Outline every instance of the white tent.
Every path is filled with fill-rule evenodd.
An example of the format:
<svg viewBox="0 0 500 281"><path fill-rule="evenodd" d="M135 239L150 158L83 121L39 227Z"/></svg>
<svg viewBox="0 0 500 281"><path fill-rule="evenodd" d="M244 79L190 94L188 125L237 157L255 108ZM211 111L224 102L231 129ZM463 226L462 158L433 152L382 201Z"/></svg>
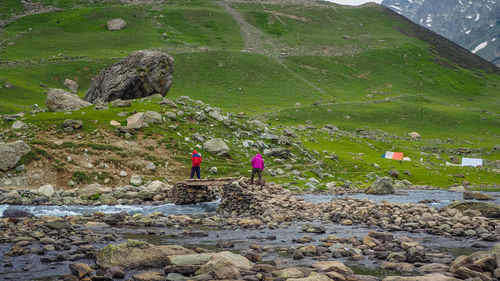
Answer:
<svg viewBox="0 0 500 281"><path fill-rule="evenodd" d="M461 166L474 166L472 167L482 166L483 164L483 159L473 158L462 158L462 161Z"/></svg>

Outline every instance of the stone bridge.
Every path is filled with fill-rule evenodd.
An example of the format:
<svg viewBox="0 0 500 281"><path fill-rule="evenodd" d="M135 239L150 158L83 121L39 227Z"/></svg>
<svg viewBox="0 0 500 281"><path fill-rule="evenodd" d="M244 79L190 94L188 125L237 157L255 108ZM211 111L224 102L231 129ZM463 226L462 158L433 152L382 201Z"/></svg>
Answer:
<svg viewBox="0 0 500 281"><path fill-rule="evenodd" d="M222 187L227 184L238 179L239 178L208 178L206 179L188 179L178 183L173 186L172 193L172 202L178 205L192 204L204 202L208 202L216 200L218 196L222 193Z"/></svg>

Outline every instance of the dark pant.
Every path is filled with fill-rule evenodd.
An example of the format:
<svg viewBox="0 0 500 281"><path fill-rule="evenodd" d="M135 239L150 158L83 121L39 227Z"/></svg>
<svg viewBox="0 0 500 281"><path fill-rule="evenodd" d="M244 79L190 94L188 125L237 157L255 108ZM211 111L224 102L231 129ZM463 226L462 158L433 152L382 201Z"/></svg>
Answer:
<svg viewBox="0 0 500 281"><path fill-rule="evenodd" d="M251 182L252 186L254 182L254 177L257 172L257 174L259 179L258 179L260 183L261 186L265 185L263 184L262 173L262 169L257 168L253 168L252 171L251 178Z"/></svg>
<svg viewBox="0 0 500 281"><path fill-rule="evenodd" d="M201 171L200 166L193 166L191 170L190 178L193 179L195 172L196 174L198 179L200 179L200 177Z"/></svg>

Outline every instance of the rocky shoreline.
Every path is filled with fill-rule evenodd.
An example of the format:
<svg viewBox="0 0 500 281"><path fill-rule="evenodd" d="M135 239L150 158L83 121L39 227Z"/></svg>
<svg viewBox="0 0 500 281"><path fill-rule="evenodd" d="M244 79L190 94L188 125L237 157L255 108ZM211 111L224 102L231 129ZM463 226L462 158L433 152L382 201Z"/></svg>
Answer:
<svg viewBox="0 0 500 281"><path fill-rule="evenodd" d="M409 275L417 277L387 277L382 280L495 280L499 278L500 244L492 244L500 239L500 224L498 219L483 217L479 211L469 210L461 211L451 207L438 210L423 204L376 203L372 201L346 198L316 204L294 197L293 193L273 183L264 187L249 185L245 178L224 185L219 209L215 212L186 215L168 215L158 212L149 215L120 213L106 214L99 212L90 215L57 217L49 216L35 217L26 212L11 210L4 211L4 218L0 219L2 264L0 275L9 280L43 267L54 268L59 274L46 280L146 280L211 280L215 279L268 280L380 280L380 277L357 273L344 263L371 263L387 271L385 275ZM473 245L485 251L456 257L416 241L411 235L419 232L432 234L428 237L452 238L467 241L477 241ZM196 239L214 236L211 247L196 245ZM157 243L127 239L136 237L142 240L152 236L167 240ZM335 231L344 227L349 229L347 237L336 236ZM351 235L360 226L366 228L362 238ZM295 237L287 240L282 232L291 228ZM277 233L260 238L256 235L245 236L245 233ZM276 240L284 242L281 246L265 246ZM41 272L33 273L33 280ZM244 242L234 245L239 238Z"/></svg>

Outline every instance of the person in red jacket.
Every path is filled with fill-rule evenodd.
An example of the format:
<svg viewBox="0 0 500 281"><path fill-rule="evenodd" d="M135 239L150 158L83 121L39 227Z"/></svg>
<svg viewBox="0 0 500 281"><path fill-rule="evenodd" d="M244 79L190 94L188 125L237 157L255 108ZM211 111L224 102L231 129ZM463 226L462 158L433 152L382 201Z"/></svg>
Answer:
<svg viewBox="0 0 500 281"><path fill-rule="evenodd" d="M201 176L201 164L202 160L201 153L200 155L197 151L193 151L191 158L192 162L192 167L191 171L190 178L193 179L195 172L199 180Z"/></svg>

